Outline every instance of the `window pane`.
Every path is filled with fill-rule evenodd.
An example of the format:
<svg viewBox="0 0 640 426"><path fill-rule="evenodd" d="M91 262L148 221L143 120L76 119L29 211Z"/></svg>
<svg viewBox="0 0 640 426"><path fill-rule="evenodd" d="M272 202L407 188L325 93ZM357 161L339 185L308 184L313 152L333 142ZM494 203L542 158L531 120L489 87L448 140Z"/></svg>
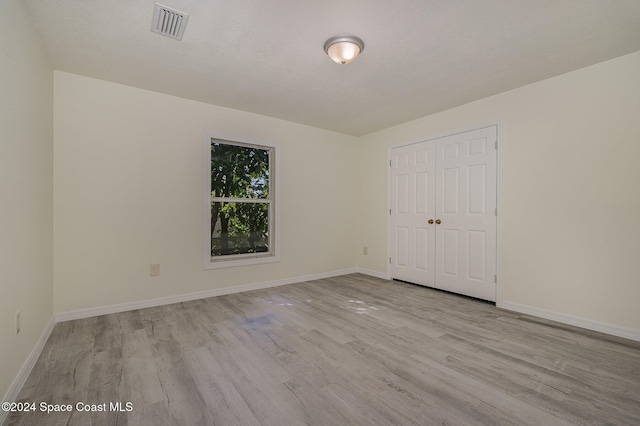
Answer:
<svg viewBox="0 0 640 426"><path fill-rule="evenodd" d="M269 252L269 203L241 203L211 202L211 257L228 255Z"/></svg>
<svg viewBox="0 0 640 426"><path fill-rule="evenodd" d="M270 150L222 143L218 141L211 140L211 196L215 198L250 198L269 199L269 156Z"/></svg>

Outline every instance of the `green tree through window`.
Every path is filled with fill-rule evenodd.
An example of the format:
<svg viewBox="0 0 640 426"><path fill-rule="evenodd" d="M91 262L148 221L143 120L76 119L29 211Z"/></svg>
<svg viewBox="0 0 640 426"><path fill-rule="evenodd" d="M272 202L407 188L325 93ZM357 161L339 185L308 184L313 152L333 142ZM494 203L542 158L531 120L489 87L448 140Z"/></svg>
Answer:
<svg viewBox="0 0 640 426"><path fill-rule="evenodd" d="M223 256L269 253L271 249L270 229L273 206L270 191L271 163L270 159L273 148L253 145L248 145L212 139L211 144L211 255L213 259Z"/></svg>

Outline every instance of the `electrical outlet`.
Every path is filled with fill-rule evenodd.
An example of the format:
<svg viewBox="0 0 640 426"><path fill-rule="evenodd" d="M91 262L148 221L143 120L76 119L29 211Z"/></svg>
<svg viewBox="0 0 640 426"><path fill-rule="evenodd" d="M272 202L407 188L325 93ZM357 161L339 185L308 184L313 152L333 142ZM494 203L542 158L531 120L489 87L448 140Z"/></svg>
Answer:
<svg viewBox="0 0 640 426"><path fill-rule="evenodd" d="M366 247L363 247L363 255L368 255L368 247L364 246Z"/></svg>
<svg viewBox="0 0 640 426"><path fill-rule="evenodd" d="M150 267L150 276L154 277L155 276L159 276L160 274L160 265L158 264L151 264Z"/></svg>
<svg viewBox="0 0 640 426"><path fill-rule="evenodd" d="M15 313L15 333L16 335L20 333L21 329L21 315L19 311Z"/></svg>

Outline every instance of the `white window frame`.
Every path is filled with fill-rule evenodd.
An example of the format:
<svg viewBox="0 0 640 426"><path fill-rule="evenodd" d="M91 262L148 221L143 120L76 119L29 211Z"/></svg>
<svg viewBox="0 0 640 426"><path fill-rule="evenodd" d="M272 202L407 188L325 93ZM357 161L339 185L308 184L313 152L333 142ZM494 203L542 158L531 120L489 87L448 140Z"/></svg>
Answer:
<svg viewBox="0 0 640 426"><path fill-rule="evenodd" d="M244 266L270 263L279 261L279 180L279 148L273 143L269 143L228 135L217 134L205 132L204 151L204 269L213 269ZM269 222L269 236L270 240L269 251L264 253L253 253L229 255L217 257L211 255L211 204L212 200L211 193L211 140L233 145L270 150L269 161L270 174L269 179L269 197L270 201ZM230 202L236 201L247 202L247 199L236 200L229 198Z"/></svg>

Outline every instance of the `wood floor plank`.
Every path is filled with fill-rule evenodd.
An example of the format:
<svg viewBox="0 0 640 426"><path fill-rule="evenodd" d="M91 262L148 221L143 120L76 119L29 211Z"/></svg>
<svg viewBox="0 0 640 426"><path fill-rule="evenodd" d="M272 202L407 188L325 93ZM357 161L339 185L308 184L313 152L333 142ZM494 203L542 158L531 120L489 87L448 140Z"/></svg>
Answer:
<svg viewBox="0 0 640 426"><path fill-rule="evenodd" d="M247 426L258 426L260 423L233 384L227 377L224 370L213 356L210 351L203 347L186 353L186 359L201 394L212 416L213 424Z"/></svg>
<svg viewBox="0 0 640 426"><path fill-rule="evenodd" d="M72 412L46 413L11 413L8 425L443 425L570 425L640 425L640 343L496 308L492 304L412 285L355 274L344 276L73 321L57 324L18 397L18 401L74 405ZM84 412L74 409L78 402L91 404L130 403L130 409Z"/></svg>
<svg viewBox="0 0 640 426"><path fill-rule="evenodd" d="M121 377L119 390L124 400L131 402L135 406L140 407L158 402L166 400L158 374L158 367L155 362L152 350L146 335L145 330L137 330L132 332L123 334L123 347L122 352L123 360L121 370Z"/></svg>

